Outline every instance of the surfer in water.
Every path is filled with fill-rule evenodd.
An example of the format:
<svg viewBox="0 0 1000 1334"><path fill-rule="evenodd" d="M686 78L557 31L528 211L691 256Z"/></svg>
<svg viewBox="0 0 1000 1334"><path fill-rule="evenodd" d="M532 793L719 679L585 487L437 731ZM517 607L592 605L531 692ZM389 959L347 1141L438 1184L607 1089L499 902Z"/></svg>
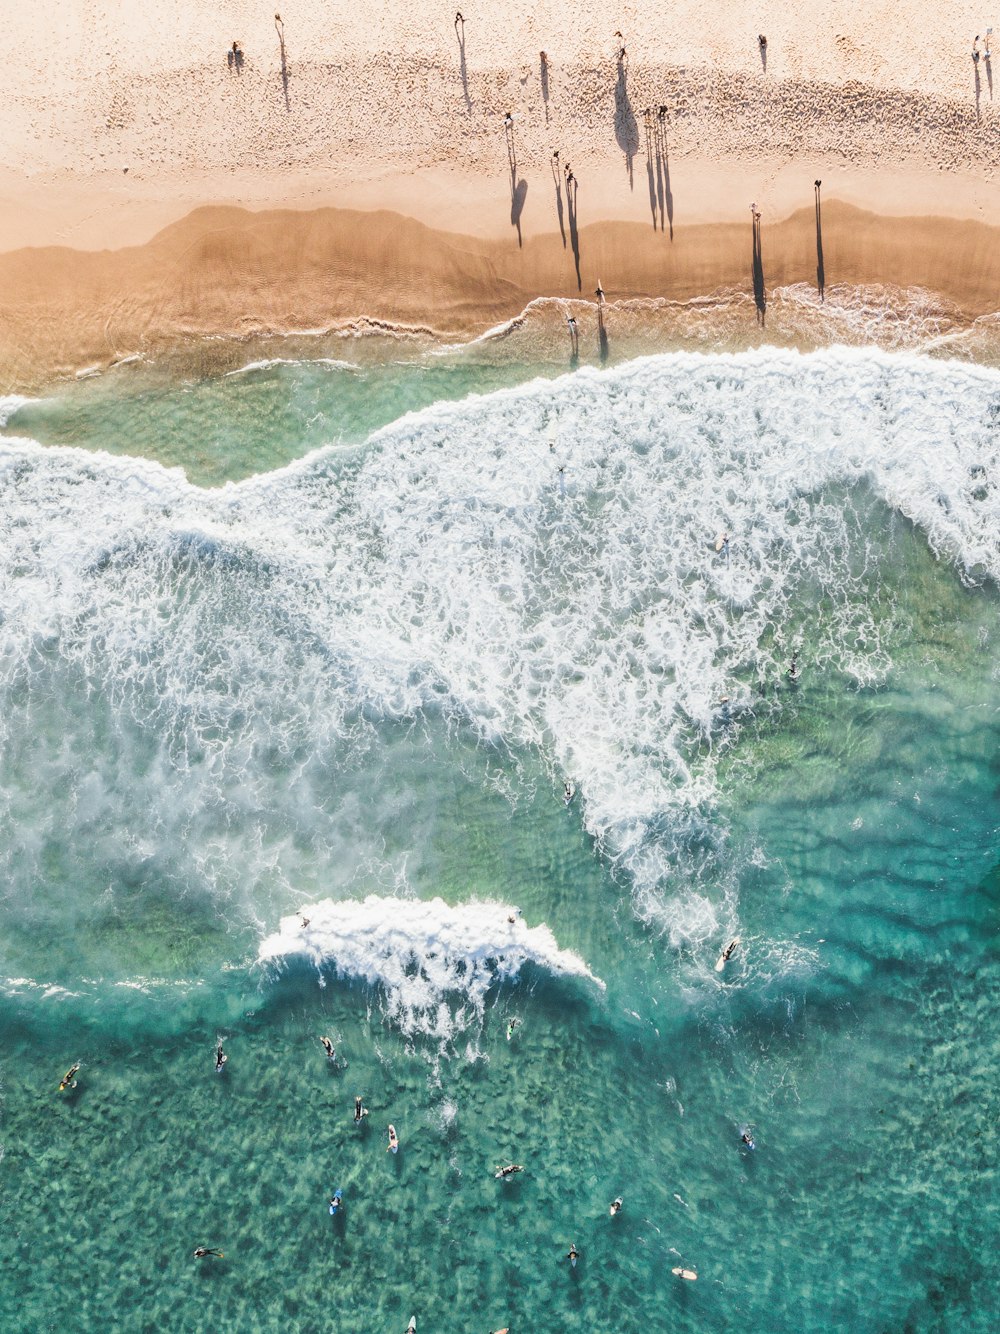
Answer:
<svg viewBox="0 0 1000 1334"><path fill-rule="evenodd" d="M360 1096L355 1096L354 1117L355 1124L360 1124L365 1116L369 1115L368 1109L363 1106L363 1102Z"/></svg>
<svg viewBox="0 0 1000 1334"><path fill-rule="evenodd" d="M797 661L797 652L793 652L787 675L790 683L795 684L799 681L800 671Z"/></svg>
<svg viewBox="0 0 1000 1334"><path fill-rule="evenodd" d="M755 1141L750 1127L745 1127L741 1134L741 1144L751 1151L755 1150Z"/></svg>
<svg viewBox="0 0 1000 1334"><path fill-rule="evenodd" d="M216 1056L216 1072L221 1074L228 1059L227 1055L224 1051L223 1044L220 1042L217 1047Z"/></svg>
<svg viewBox="0 0 1000 1334"><path fill-rule="evenodd" d="M495 1171L495 1179L505 1180L523 1171L524 1169L523 1165L515 1164L512 1163L505 1166L497 1165Z"/></svg>
<svg viewBox="0 0 1000 1334"><path fill-rule="evenodd" d="M329 1214L336 1217L342 1206L342 1190L338 1187L329 1201Z"/></svg>
<svg viewBox="0 0 1000 1334"><path fill-rule="evenodd" d="M615 1217L620 1213L623 1206L623 1198L620 1196L614 1199L609 1208L609 1213L611 1217Z"/></svg>
<svg viewBox="0 0 1000 1334"><path fill-rule="evenodd" d="M59 1091L62 1092L68 1088L75 1089L79 1085L76 1076L80 1068L80 1062L75 1062L62 1078L59 1085Z"/></svg>
<svg viewBox="0 0 1000 1334"><path fill-rule="evenodd" d="M740 943L740 937L738 936L731 939L721 952L714 969L718 972L722 972L727 963L729 962Z"/></svg>
<svg viewBox="0 0 1000 1334"><path fill-rule="evenodd" d="M416 1316L411 1316L406 1330L406 1334L416 1334Z"/></svg>
<svg viewBox="0 0 1000 1334"><path fill-rule="evenodd" d="M507 1029L507 1040L510 1041L516 1029L520 1025L520 1020L515 1017L508 1022Z"/></svg>
<svg viewBox="0 0 1000 1334"><path fill-rule="evenodd" d="M575 787L572 782L567 780L564 784L564 803L567 807L571 803L575 795Z"/></svg>
<svg viewBox="0 0 1000 1334"><path fill-rule="evenodd" d="M334 1062L336 1054L335 1049L329 1038L325 1036L321 1036L320 1041L326 1053L327 1057L330 1062Z"/></svg>
<svg viewBox="0 0 1000 1334"><path fill-rule="evenodd" d="M200 1246L194 1249L193 1256L195 1258L202 1259L207 1257L224 1258L224 1252L216 1248L207 1248Z"/></svg>
<svg viewBox="0 0 1000 1334"><path fill-rule="evenodd" d="M579 1257L579 1253L574 1243L572 1243L566 1257L571 1261L571 1266L575 1269Z"/></svg>
<svg viewBox="0 0 1000 1334"><path fill-rule="evenodd" d="M388 1130L388 1138L387 1151L391 1151L394 1155L397 1153L399 1145L396 1131L393 1125L389 1123Z"/></svg>

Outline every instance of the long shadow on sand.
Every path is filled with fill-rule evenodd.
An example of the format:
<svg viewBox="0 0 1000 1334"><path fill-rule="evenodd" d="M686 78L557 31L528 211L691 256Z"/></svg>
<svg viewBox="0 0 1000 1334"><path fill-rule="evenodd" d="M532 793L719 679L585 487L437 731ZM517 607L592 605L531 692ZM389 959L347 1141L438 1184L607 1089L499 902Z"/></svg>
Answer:
<svg viewBox="0 0 1000 1334"><path fill-rule="evenodd" d="M637 122L628 95L626 73L626 60L621 54L617 61L617 79L615 89L615 111L614 124L616 140L625 156L630 188L634 188L633 160L639 149L639 135Z"/></svg>

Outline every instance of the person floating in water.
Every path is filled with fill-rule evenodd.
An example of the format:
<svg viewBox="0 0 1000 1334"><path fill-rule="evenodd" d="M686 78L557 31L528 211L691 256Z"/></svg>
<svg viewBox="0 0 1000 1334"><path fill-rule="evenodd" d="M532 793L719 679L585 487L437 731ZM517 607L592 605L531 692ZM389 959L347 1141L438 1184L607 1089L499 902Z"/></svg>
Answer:
<svg viewBox="0 0 1000 1334"><path fill-rule="evenodd" d="M755 1142L750 1127L745 1127L741 1134L741 1143L748 1149L752 1151L755 1150Z"/></svg>
<svg viewBox="0 0 1000 1334"><path fill-rule="evenodd" d="M797 660L797 652L793 652L787 675L790 682L794 684L798 681L800 675L800 671Z"/></svg>
<svg viewBox="0 0 1000 1334"><path fill-rule="evenodd" d="M609 1208L609 1212L610 1216L615 1217L620 1213L623 1206L623 1198L620 1196L614 1199Z"/></svg>
<svg viewBox="0 0 1000 1334"><path fill-rule="evenodd" d="M200 1246L194 1249L193 1256L195 1258L202 1259L207 1257L224 1258L224 1252L216 1248L208 1248Z"/></svg>
<svg viewBox="0 0 1000 1334"><path fill-rule="evenodd" d="M360 1124L365 1116L369 1115L368 1109L363 1106L363 1102L360 1096L355 1096L354 1118L355 1124Z"/></svg>
<svg viewBox="0 0 1000 1334"><path fill-rule="evenodd" d="M329 1214L336 1217L342 1206L342 1191L339 1187L335 1191L329 1202Z"/></svg>
<svg viewBox="0 0 1000 1334"><path fill-rule="evenodd" d="M567 1258L571 1261L571 1266L575 1269L579 1257L579 1253L574 1243L571 1243L570 1249L567 1254Z"/></svg>
<svg viewBox="0 0 1000 1334"><path fill-rule="evenodd" d="M388 1128L388 1138L387 1151L391 1151L394 1155L397 1153L399 1145L396 1131L393 1125L389 1123Z"/></svg>
<svg viewBox="0 0 1000 1334"><path fill-rule="evenodd" d="M75 1089L79 1085L76 1076L81 1066L81 1062L75 1062L65 1074L59 1084L59 1091L62 1092L68 1088Z"/></svg>
<svg viewBox="0 0 1000 1334"><path fill-rule="evenodd" d="M515 1017L509 1020L507 1027L507 1040L510 1041L516 1029L520 1025L520 1020Z"/></svg>
<svg viewBox="0 0 1000 1334"><path fill-rule="evenodd" d="M495 1171L495 1179L505 1180L525 1170L522 1165L512 1163L505 1166L497 1165Z"/></svg>
<svg viewBox="0 0 1000 1334"><path fill-rule="evenodd" d="M335 1049L329 1038L321 1035L320 1040L329 1061L334 1062L336 1056Z"/></svg>
<svg viewBox="0 0 1000 1334"><path fill-rule="evenodd" d="M224 1051L223 1044L220 1042L217 1047L216 1056L216 1064L215 1068L217 1073L222 1073L224 1067L228 1059L227 1055Z"/></svg>
<svg viewBox="0 0 1000 1334"><path fill-rule="evenodd" d="M509 924L515 924L521 915L521 910L519 907L515 906L512 910L507 919Z"/></svg>

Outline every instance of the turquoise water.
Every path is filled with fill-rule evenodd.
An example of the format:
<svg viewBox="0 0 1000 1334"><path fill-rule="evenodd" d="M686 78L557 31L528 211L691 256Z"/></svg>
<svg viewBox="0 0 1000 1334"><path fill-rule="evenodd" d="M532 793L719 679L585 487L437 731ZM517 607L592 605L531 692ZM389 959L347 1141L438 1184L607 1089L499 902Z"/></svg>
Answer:
<svg viewBox="0 0 1000 1334"><path fill-rule="evenodd" d="M4 1329L349 1330L518 1330L987 1331L1000 1304L998 1157L997 593L1000 372L983 366L863 349L678 353L560 375L559 353L527 341L498 357L384 342L353 349L351 370L293 355L252 370L133 368L52 393L9 414L0 448L0 857L1 1299ZM60 1095L59 1077L79 1059L79 1087ZM721 975L715 960L734 935L741 943ZM512 1160L526 1169L509 1183L492 1174ZM221 1247L224 1259L193 1260L196 1245ZM344 1189L343 1218L326 1210L334 1187Z"/></svg>

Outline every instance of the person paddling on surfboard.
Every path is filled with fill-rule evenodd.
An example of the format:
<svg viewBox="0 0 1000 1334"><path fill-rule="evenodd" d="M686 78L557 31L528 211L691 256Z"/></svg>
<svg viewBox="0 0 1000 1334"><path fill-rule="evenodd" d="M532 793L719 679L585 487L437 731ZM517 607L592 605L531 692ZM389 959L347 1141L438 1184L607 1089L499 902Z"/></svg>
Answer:
<svg viewBox="0 0 1000 1334"><path fill-rule="evenodd" d="M731 939L721 952L714 969L718 972L722 972L726 964L729 962L740 943L740 937L737 936Z"/></svg>
<svg viewBox="0 0 1000 1334"><path fill-rule="evenodd" d="M505 1180L525 1170L522 1165L512 1163L505 1166L497 1165L495 1171L495 1179L501 1180Z"/></svg>
<svg viewBox="0 0 1000 1334"><path fill-rule="evenodd" d="M741 1136L741 1142L747 1149L751 1151L755 1150L755 1141L752 1134L751 1128L748 1126L743 1129Z"/></svg>
<svg viewBox="0 0 1000 1334"><path fill-rule="evenodd" d="M415 1315L412 1315L407 1327L406 1334L415 1334L417 1326Z"/></svg>
<svg viewBox="0 0 1000 1334"><path fill-rule="evenodd" d="M342 1206L342 1188L337 1188L329 1201L329 1212L331 1216L337 1216Z"/></svg>
<svg viewBox="0 0 1000 1334"><path fill-rule="evenodd" d="M509 1020L506 1034L508 1042L510 1041L517 1027L518 1027L521 1021L515 1017Z"/></svg>
<svg viewBox="0 0 1000 1334"><path fill-rule="evenodd" d="M567 807L571 803L575 795L576 789L572 782L567 780L564 784L564 803Z"/></svg>
<svg viewBox="0 0 1000 1334"><path fill-rule="evenodd" d="M62 1078L59 1087L60 1092L65 1091L67 1087L74 1089L79 1085L76 1076L80 1068L80 1062L75 1062Z"/></svg>
<svg viewBox="0 0 1000 1334"><path fill-rule="evenodd" d="M368 1109L363 1106L363 1102L361 1096L355 1096L354 1118L355 1124L360 1124L365 1116L369 1115Z"/></svg>
<svg viewBox="0 0 1000 1334"><path fill-rule="evenodd" d="M224 1252L216 1248L207 1248L200 1246L194 1249L193 1256L195 1258L202 1259L207 1257L224 1258Z"/></svg>
<svg viewBox="0 0 1000 1334"><path fill-rule="evenodd" d="M228 1059L227 1055L224 1051L223 1044L220 1042L217 1047L216 1058L216 1072L221 1074Z"/></svg>
<svg viewBox="0 0 1000 1334"><path fill-rule="evenodd" d="M389 1123L388 1130L388 1138L387 1151L391 1151L394 1155L397 1153L399 1147L397 1134L393 1125Z"/></svg>
<svg viewBox="0 0 1000 1334"><path fill-rule="evenodd" d="M571 1243L570 1249L567 1254L567 1258L571 1261L571 1266L575 1269L579 1257L579 1253L574 1243Z"/></svg>
<svg viewBox="0 0 1000 1334"><path fill-rule="evenodd" d="M609 1208L609 1213L611 1217L615 1217L620 1213L623 1206L623 1198L620 1196L614 1199Z"/></svg>
<svg viewBox="0 0 1000 1334"><path fill-rule="evenodd" d="M329 1038L325 1036L321 1036L320 1041L326 1053L328 1060L331 1062L335 1061L335 1049Z"/></svg>

